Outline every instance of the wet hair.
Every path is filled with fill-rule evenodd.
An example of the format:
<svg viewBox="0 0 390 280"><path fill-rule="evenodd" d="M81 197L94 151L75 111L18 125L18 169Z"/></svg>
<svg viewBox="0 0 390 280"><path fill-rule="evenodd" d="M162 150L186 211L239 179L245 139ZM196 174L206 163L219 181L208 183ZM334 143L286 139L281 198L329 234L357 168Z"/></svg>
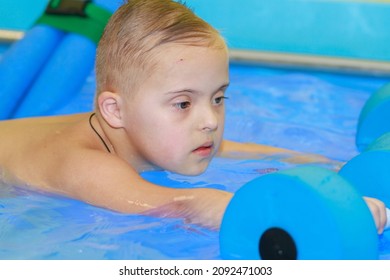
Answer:
<svg viewBox="0 0 390 280"><path fill-rule="evenodd" d="M158 61L158 47L170 43L174 43L209 47L224 48L225 44L218 31L206 22L197 16L183 3L170 0L129 0L114 13L107 25L98 46L96 64L97 96L100 92L107 91L119 92L124 95L137 90L148 72L153 71L153 67Z"/></svg>

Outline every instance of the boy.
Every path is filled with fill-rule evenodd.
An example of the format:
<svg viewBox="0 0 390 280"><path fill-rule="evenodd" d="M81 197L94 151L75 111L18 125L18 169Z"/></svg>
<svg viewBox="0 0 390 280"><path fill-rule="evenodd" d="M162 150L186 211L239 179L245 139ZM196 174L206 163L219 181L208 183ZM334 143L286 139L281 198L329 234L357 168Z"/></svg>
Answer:
<svg viewBox="0 0 390 280"><path fill-rule="evenodd" d="M227 47L218 32L183 5L170 0L133 0L123 5L112 17L105 30L98 47L96 63L97 92L95 101L96 113L65 116L14 120L1 123L0 160L4 182L31 186L79 199L95 205L126 213L139 213L171 217L183 217L189 222L215 228L219 227L225 208L233 194L214 189L173 189L152 184L141 178L138 173L146 170L163 169L187 175L196 175L202 173L217 152L227 152L232 149L266 154L273 153L289 153L299 155L286 150L258 145L247 145L229 142L222 142L225 92L229 84ZM378 229L386 222L378 219Z"/></svg>

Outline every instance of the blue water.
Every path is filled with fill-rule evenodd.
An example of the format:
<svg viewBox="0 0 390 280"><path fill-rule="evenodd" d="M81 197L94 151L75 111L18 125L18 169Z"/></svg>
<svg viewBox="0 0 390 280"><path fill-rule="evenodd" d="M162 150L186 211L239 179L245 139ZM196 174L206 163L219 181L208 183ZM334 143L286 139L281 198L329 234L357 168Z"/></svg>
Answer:
<svg viewBox="0 0 390 280"><path fill-rule="evenodd" d="M181 219L162 219L136 215L125 215L94 207L84 203L70 199L3 185L0 189L0 259L220 259L218 233L197 226L185 224ZM354 142L358 115L364 103L373 92L390 79L386 78L267 68L234 64L231 68L231 85L228 92L225 138L233 140L255 142L290 148L306 152L317 153L339 160L345 161L357 154ZM194 177L190 177L164 172L148 172L141 175L148 180L171 187L206 187L223 189L233 192L249 181L273 169L283 169L295 166L271 158L264 160L244 160L216 158L204 174ZM79 95L74 95L68 103L52 112L56 114L91 111L94 88L94 77L93 72ZM380 259L390 259L390 231L380 237Z"/></svg>

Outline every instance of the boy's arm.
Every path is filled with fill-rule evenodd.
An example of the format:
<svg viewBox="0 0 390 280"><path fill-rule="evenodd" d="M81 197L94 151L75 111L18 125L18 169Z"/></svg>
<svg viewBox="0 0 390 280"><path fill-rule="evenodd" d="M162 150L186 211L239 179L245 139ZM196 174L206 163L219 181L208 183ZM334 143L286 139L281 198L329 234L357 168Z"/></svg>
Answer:
<svg viewBox="0 0 390 280"><path fill-rule="evenodd" d="M227 140L223 140L220 147L219 151L219 155L224 157L243 158L257 158L259 159L269 157L276 157L281 160L287 162L299 164L308 163L324 163L334 165L336 170L341 167L341 163L330 159L325 157L321 155L315 154L303 153L287 149L253 143L243 143L232 141Z"/></svg>
<svg viewBox="0 0 390 280"><path fill-rule="evenodd" d="M84 201L93 205L124 213L133 213L144 214L162 217L183 218L188 222L212 228L219 228L224 211L232 196L231 193L215 189L197 188L179 189L160 186L146 181L126 162L110 154L92 150L88 150L70 154L60 168L62 174L56 183L66 186L65 193L70 196Z"/></svg>
<svg viewBox="0 0 390 280"><path fill-rule="evenodd" d="M221 156L228 156L236 152L251 155L262 155L285 154L299 154L296 152L291 150L264 145L260 144L252 143L244 143L227 140L223 140L219 150Z"/></svg>

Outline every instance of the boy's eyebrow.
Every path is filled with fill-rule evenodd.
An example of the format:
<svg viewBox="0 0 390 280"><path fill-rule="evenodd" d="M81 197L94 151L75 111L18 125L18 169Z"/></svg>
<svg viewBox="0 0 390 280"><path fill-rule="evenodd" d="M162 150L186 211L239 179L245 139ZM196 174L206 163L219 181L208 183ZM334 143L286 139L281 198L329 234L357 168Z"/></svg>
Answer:
<svg viewBox="0 0 390 280"><path fill-rule="evenodd" d="M185 93L197 94L200 93L196 90L188 88L184 88L176 91L170 91L165 94L169 94L168 95L174 94ZM214 94L221 90L225 90L229 87L230 83L229 81L221 86L216 90L212 93Z"/></svg>
<svg viewBox="0 0 390 280"><path fill-rule="evenodd" d="M228 82L224 84L216 91L222 90L225 90L229 87L230 83L231 82Z"/></svg>

